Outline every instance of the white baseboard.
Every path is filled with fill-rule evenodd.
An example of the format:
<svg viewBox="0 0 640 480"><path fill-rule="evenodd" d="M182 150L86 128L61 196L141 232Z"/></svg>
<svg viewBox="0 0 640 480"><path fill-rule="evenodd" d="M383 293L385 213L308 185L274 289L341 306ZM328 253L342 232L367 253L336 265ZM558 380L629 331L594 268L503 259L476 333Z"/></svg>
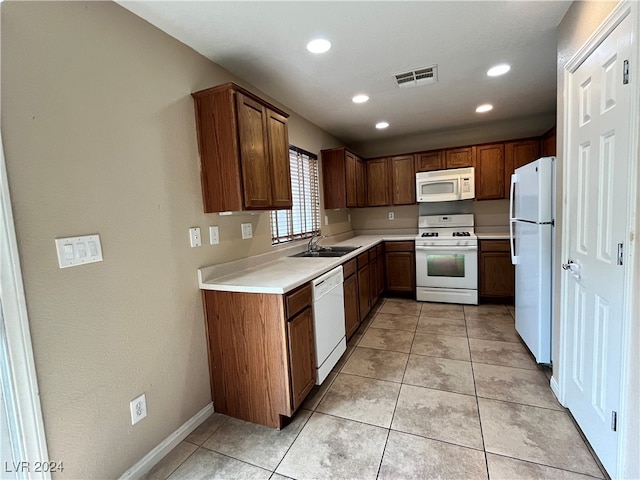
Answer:
<svg viewBox="0 0 640 480"><path fill-rule="evenodd" d="M214 412L213 403L210 403L202 409L166 438L138 462L125 472L120 478L120 480L138 479L150 470L163 458L200 425Z"/></svg>
<svg viewBox="0 0 640 480"><path fill-rule="evenodd" d="M550 382L550 386L553 392L560 404L564 406L563 402L560 395L560 387L555 377L553 375Z"/></svg>

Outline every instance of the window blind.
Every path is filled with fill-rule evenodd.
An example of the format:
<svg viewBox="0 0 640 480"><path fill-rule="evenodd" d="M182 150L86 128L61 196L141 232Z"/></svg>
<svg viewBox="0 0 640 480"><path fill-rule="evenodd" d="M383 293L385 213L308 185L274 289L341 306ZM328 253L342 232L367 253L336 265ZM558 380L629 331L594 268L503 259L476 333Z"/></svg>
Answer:
<svg viewBox="0 0 640 480"><path fill-rule="evenodd" d="M289 150L293 208L289 210L271 210L271 221L272 243L276 244L309 237L318 233L320 229L319 185L318 176L318 163L317 156L291 145Z"/></svg>

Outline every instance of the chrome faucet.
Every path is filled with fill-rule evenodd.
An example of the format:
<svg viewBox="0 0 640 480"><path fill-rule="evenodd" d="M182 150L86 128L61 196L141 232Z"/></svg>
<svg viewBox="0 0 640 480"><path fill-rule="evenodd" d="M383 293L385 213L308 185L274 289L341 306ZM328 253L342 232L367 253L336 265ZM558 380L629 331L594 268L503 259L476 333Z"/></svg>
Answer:
<svg viewBox="0 0 640 480"><path fill-rule="evenodd" d="M326 238L328 238L328 235L324 235L322 236L318 235L312 235L308 243L308 252L313 252L318 250L318 243L321 239ZM315 241L314 243L314 239L316 239Z"/></svg>

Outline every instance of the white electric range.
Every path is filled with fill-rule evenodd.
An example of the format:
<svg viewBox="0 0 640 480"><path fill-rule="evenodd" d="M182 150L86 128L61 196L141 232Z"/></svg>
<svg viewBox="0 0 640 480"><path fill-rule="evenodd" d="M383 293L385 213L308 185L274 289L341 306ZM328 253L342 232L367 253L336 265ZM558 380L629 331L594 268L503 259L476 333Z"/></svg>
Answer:
<svg viewBox="0 0 640 480"><path fill-rule="evenodd" d="M478 304L478 241L474 231L474 214L453 214L419 216L419 233L415 240L417 300L422 301L467 304Z"/></svg>

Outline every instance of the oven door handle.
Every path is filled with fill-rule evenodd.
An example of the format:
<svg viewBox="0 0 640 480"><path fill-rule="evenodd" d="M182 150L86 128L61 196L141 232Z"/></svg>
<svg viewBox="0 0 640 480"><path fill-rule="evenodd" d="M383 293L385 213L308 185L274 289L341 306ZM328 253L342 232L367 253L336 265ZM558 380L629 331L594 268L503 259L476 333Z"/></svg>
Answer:
<svg viewBox="0 0 640 480"><path fill-rule="evenodd" d="M460 251L477 251L479 247L475 246L415 246L416 251L420 250L421 251L445 251L448 253L454 253Z"/></svg>

